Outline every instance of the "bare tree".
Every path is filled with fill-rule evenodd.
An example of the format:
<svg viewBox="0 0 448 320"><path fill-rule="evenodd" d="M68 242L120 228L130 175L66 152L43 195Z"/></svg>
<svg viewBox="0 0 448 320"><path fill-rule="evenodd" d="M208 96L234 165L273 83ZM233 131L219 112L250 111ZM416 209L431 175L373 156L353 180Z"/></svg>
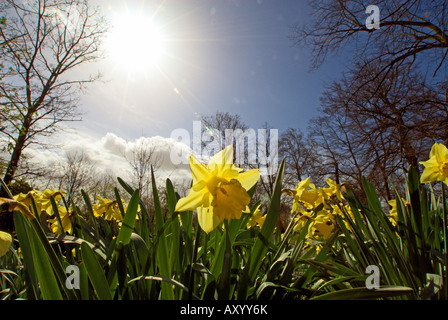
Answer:
<svg viewBox="0 0 448 320"><path fill-rule="evenodd" d="M213 153L214 149L224 149L229 144L234 144L234 147L245 147L245 144L241 145L240 140L244 140L245 131L249 128L244 122L239 115L226 112L217 111L215 114L204 116L201 121L203 127L202 132L202 142L201 147L207 149L209 153ZM240 143L238 146L237 143Z"/></svg>
<svg viewBox="0 0 448 320"><path fill-rule="evenodd" d="M271 131L272 128L266 121L261 128L263 131L259 132L256 142L247 141L250 143L256 143L256 164L249 163L249 168L256 168L260 170L261 174L258 184L261 188L260 193L268 195L268 198L272 196L277 175L279 160L279 150L278 131ZM260 133L264 131L264 134Z"/></svg>
<svg viewBox="0 0 448 320"><path fill-rule="evenodd" d="M2 124L7 127L1 131L9 140L11 155L3 180L8 184L12 181L18 167L23 150L35 141L38 137L54 133L61 122L79 120L80 115L77 109L77 98L80 91L87 84L99 79L99 75L92 75L82 79L76 78L69 72L78 67L102 59L101 41L107 29L107 25L97 10L92 10L89 6L88 0L32 0L20 2L11 0L6 0L2 3L5 21L0 27L0 42L1 64L5 65L0 71L0 101L2 105Z"/></svg>
<svg viewBox="0 0 448 320"><path fill-rule="evenodd" d="M309 140L306 138L301 130L297 128L288 128L280 135L279 148L280 158L285 157L286 161L285 176L285 183L289 184L292 186L311 175L312 166L317 165L313 158L313 153L310 147Z"/></svg>
<svg viewBox="0 0 448 320"><path fill-rule="evenodd" d="M400 181L400 172L406 172L410 165L418 170L418 164L427 154L434 141L446 138L448 127L448 120L446 110L446 97L433 88L411 67L402 65L391 70L385 79L373 78L376 70L368 72L363 69L349 73L340 80L332 83L323 94L320 111L323 115L312 120L311 125L312 137L319 147L323 158L321 162L325 164L323 173L335 175L336 181L340 179L344 182L351 182L355 185L361 186L361 177L365 176L374 184L385 199L389 199L394 195L389 182ZM360 89L355 86L362 79L372 80Z"/></svg>
<svg viewBox="0 0 448 320"><path fill-rule="evenodd" d="M446 65L448 42L448 2L440 0L421 1L417 0L380 0L373 3L369 0L318 0L309 2L312 12L312 22L305 25L298 25L293 28L292 38L298 45L310 46L313 54L312 64L314 68L319 67L329 54L337 52L349 46L356 62L362 60L364 65L376 65L381 67L377 69L376 77L383 80L392 68L403 63L423 62L434 75ZM365 10L372 4L376 4L378 11L378 29L369 27L370 17L374 15L375 11ZM361 81L357 86L362 86L367 81Z"/></svg>
<svg viewBox="0 0 448 320"><path fill-rule="evenodd" d="M69 201L79 195L81 188L87 189L86 188L92 181L96 175L95 162L83 151L72 151L65 154L66 159L61 165L62 172L55 178L58 180L58 189L66 192L68 201Z"/></svg>
<svg viewBox="0 0 448 320"><path fill-rule="evenodd" d="M143 200L147 202L147 207L150 208L151 206L149 201L152 199L151 178L151 169L155 172L161 167L161 159L158 155L155 146L151 145L149 141L144 139L139 139L129 152L124 155L131 168L132 184L140 190L140 195Z"/></svg>

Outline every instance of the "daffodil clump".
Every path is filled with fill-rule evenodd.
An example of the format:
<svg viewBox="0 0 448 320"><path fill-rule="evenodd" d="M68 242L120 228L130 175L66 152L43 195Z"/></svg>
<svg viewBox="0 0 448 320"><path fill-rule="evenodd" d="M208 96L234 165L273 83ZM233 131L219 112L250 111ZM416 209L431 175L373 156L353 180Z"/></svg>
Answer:
<svg viewBox="0 0 448 320"><path fill-rule="evenodd" d="M117 200L113 200L96 196L97 203L92 206L93 215L97 218L102 218L108 222L113 230L118 233L122 225L123 220L123 216L118 204ZM126 202L121 198L121 204L125 213L127 211L129 203L124 203ZM139 205L137 211L140 212L140 207ZM136 217L137 222L139 220L138 215Z"/></svg>
<svg viewBox="0 0 448 320"><path fill-rule="evenodd" d="M245 172L233 164L233 146L229 145L223 150L213 156L209 161L208 165L203 164L190 155L190 167L193 181L192 186L187 196L178 200L175 210L178 212L197 210L198 221L200 226L205 232L209 233L225 220L236 219L240 219L243 211L247 210L249 203L251 199L247 192L251 188L255 185L261 175L259 169L252 169Z"/></svg>
<svg viewBox="0 0 448 320"><path fill-rule="evenodd" d="M97 196L98 203L93 205L93 210L95 217L103 217L104 219L109 221L112 220L122 221L123 219L122 215L118 206L118 204L116 200L111 200L103 198ZM124 202L122 199L122 203L124 206Z"/></svg>
<svg viewBox="0 0 448 320"><path fill-rule="evenodd" d="M433 196L419 203L419 196L426 196L420 183L417 170L409 170L408 194L417 195L409 205L403 198L388 201L390 208L386 214L374 187L363 177L362 184L367 200L367 205L346 185L327 179L325 186L319 187L306 178L290 189L283 188L286 159L282 159L269 200L252 203L252 192L261 175L258 169L246 170L234 166L234 149L229 145L204 164L190 156L192 185L186 196L179 199L172 183L167 178L164 202L160 202L158 189L153 187L153 211L149 211L139 193L119 178L120 183L131 196L129 203L124 202L115 188L115 200L83 194L85 207L78 203L66 204L64 191L47 189L17 195L12 199L0 198L0 209L12 213L16 231L12 234L0 231L0 263L6 272L0 272L0 283L8 285L0 293L0 299L81 299L85 300L158 299L172 300L199 299L243 300L262 299L347 299L356 298L373 299L407 295L421 299L421 293L448 297L441 289L426 291L429 273L435 284L446 283L448 272L444 272L443 257L448 257L446 235L439 220L448 221L445 208ZM448 149L437 143L432 149L421 178L422 182L440 181L443 189L447 180ZM364 287L365 270L368 265L377 265L381 272L381 291ZM67 265L82 267L80 290L67 287ZM283 217L282 192L290 196L291 207L286 210L291 223L285 230L276 227ZM149 212L154 212L154 224L146 219ZM73 236L54 236L59 233L68 233ZM421 266L433 266L422 273ZM426 239L421 246L415 239ZM155 178L153 174L150 181L155 185Z"/></svg>
<svg viewBox="0 0 448 320"><path fill-rule="evenodd" d="M72 234L73 232L73 227L71 217L74 213L67 211L67 207L63 204L62 199L66 194L65 192L58 190L46 189L42 191L33 190L25 194L22 193L14 196L14 200L25 205L32 211L34 211L34 205L39 215L46 214L51 232L57 234L65 233ZM101 217L108 221L113 221L118 223L119 227L123 218L123 217L116 201L103 198L97 196L97 200L98 202L93 205L92 210L96 218ZM55 214L51 201L52 196L55 202L62 224L62 229ZM123 200L121 200L125 211L128 205L126 205Z"/></svg>
<svg viewBox="0 0 448 320"><path fill-rule="evenodd" d="M293 200L291 211L294 216L294 222L295 224L294 231L298 232L305 226L307 221L311 220L308 230L307 239L312 240L325 240L331 235L335 228L335 214L343 214L339 206L342 205L343 198L341 190L341 186L330 179L326 179L328 186L327 188L318 188L312 183L309 177L298 183L297 187L293 190L285 189L284 192L292 196Z"/></svg>
<svg viewBox="0 0 448 320"><path fill-rule="evenodd" d="M27 206L33 212L34 210L33 201L38 214L46 213L49 218L47 220L50 225L50 229L53 233L58 234L65 232L72 234L73 230L72 223L70 219L71 213L67 210L66 206L61 203L62 199L66 194L65 192L58 190L46 189L42 191L33 190L25 194L21 193L14 196L14 200ZM54 199L62 224L62 229L55 214L53 206L51 202L51 198Z"/></svg>

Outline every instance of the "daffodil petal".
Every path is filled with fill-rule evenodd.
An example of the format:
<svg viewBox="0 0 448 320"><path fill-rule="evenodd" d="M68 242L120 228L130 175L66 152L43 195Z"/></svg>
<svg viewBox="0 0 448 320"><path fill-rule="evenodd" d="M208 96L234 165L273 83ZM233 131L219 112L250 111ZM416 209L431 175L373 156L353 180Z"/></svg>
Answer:
<svg viewBox="0 0 448 320"><path fill-rule="evenodd" d="M299 182L299 183L295 190L295 198L299 199L300 198L302 193L308 189L310 184L310 177L309 177L305 179Z"/></svg>
<svg viewBox="0 0 448 320"><path fill-rule="evenodd" d="M300 198L300 200L307 204L311 206L313 206L318 199L318 193L315 191L305 191L307 192L303 192Z"/></svg>
<svg viewBox="0 0 448 320"><path fill-rule="evenodd" d="M245 172L239 174L236 179L237 180L239 181L241 185L245 190L249 190L251 188L256 184L260 177L260 171L257 169L252 169Z"/></svg>
<svg viewBox="0 0 448 320"><path fill-rule="evenodd" d="M426 161L421 163L425 168L421 176L421 182L423 183L435 181L443 181L445 178L441 173L439 169L439 164L437 161L436 157L431 157L430 159Z"/></svg>
<svg viewBox="0 0 448 320"><path fill-rule="evenodd" d="M228 166L233 167L233 158L234 154L233 147L231 144L224 149L213 156L210 159L208 164L208 168L213 171L217 168L218 168L218 174L224 172L227 168Z"/></svg>
<svg viewBox="0 0 448 320"><path fill-rule="evenodd" d="M437 160L439 162L448 160L448 150L443 144L439 143L435 143L431 149L430 156L431 157L435 157Z"/></svg>
<svg viewBox="0 0 448 320"><path fill-rule="evenodd" d="M4 256L7 252L12 242L12 238L10 234L2 231L0 231L0 257Z"/></svg>
<svg viewBox="0 0 448 320"><path fill-rule="evenodd" d="M179 199L179 200L176 205L175 210L175 211L179 212L188 211L192 211L201 206L208 206L209 204L209 194L201 191L199 192L195 192L192 188L189 193L186 197Z"/></svg>
<svg viewBox="0 0 448 320"><path fill-rule="evenodd" d="M206 180L209 178L210 174L209 170L207 169L205 165L201 163L196 159L192 156L190 156L190 168L192 175L193 181L193 185L198 183L199 181Z"/></svg>
<svg viewBox="0 0 448 320"><path fill-rule="evenodd" d="M204 230L207 234L211 232L213 230L222 222L216 214L214 214L212 205L207 207L199 207L197 210L198 218L198 222L202 230Z"/></svg>

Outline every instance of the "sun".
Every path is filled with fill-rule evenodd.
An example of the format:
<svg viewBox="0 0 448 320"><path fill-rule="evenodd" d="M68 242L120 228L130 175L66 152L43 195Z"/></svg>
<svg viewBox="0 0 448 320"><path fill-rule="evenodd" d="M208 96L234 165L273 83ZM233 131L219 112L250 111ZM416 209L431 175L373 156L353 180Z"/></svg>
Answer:
<svg viewBox="0 0 448 320"><path fill-rule="evenodd" d="M125 13L116 17L113 22L111 31L107 39L107 51L116 64L128 71L134 73L146 71L160 64L165 52L165 41L162 30L155 23L150 16L146 16L142 14Z"/></svg>

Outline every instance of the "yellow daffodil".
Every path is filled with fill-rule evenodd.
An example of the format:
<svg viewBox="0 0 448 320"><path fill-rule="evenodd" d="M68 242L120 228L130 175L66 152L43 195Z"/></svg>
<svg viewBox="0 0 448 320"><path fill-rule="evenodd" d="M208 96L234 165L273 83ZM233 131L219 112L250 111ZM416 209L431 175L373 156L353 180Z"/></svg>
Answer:
<svg viewBox="0 0 448 320"><path fill-rule="evenodd" d="M260 208L260 204L255 210L250 219L247 225L248 228L253 227L258 225L260 228L262 227L266 217L266 215L263 215L259 208Z"/></svg>
<svg viewBox="0 0 448 320"><path fill-rule="evenodd" d="M322 204L327 207L327 202L334 193L338 199L342 202L342 195L341 191L340 186L335 183L330 179L327 179L327 183L329 184L330 188L318 188L311 182L309 177L304 180L300 181L295 190L285 190L285 193L292 195L294 199L291 212L299 212L301 207L300 204L302 204L307 209L311 210L317 207Z"/></svg>
<svg viewBox="0 0 448 320"><path fill-rule="evenodd" d="M344 205L341 207L340 207L337 205L332 205L334 215L335 214L340 215L343 219L344 223L348 230L352 231L350 224L347 221L345 216L347 215L349 216L351 221L355 222L355 218L350 206L348 205ZM360 214L361 216L362 218L362 214ZM344 212L342 211L343 209L344 211Z"/></svg>
<svg viewBox="0 0 448 320"><path fill-rule="evenodd" d="M309 196L305 197L303 196L305 192L309 189L310 185L310 177L307 178L299 182L296 188L297 189L291 190L285 189L284 192L290 195L294 198L293 204L291 210L292 213L301 211L301 207L300 204L302 200L302 198L312 198Z"/></svg>
<svg viewBox="0 0 448 320"><path fill-rule="evenodd" d="M389 218L390 220L394 226L397 226L398 219L397 204L397 200L395 199L391 200L389 200L388 203L391 207L390 211L389 212ZM406 203L406 200L403 198L400 199L404 202L402 203Z"/></svg>
<svg viewBox="0 0 448 320"><path fill-rule="evenodd" d="M327 210L321 210L314 219L312 226L310 228L313 232L318 231L318 233L322 235L324 240L326 240L330 235L334 229L334 225L331 212Z"/></svg>
<svg viewBox="0 0 448 320"><path fill-rule="evenodd" d="M34 210L32 205L31 198L33 198L36 206L36 208L39 214L44 211L51 217L54 213L53 207L51 203L51 198L52 196L57 204L58 204L58 201L62 200L62 198L66 193L59 190L46 189L42 191L33 190L25 194L19 194L14 196L14 200L19 202ZM57 205L59 210L66 207Z"/></svg>
<svg viewBox="0 0 448 320"><path fill-rule="evenodd" d="M186 197L180 199L176 206L176 211L179 212L197 210L199 224L204 231L208 233L212 231L216 226L224 220L239 219L242 213L250 202L250 198L247 192L258 180L261 172L257 169L252 169L242 173L242 168L237 168L233 163L233 147L230 145L211 158L207 166L198 162L192 155L190 158L190 165L193 181L192 187Z"/></svg>
<svg viewBox="0 0 448 320"><path fill-rule="evenodd" d="M58 210L62 224L62 225L64 232L69 232L67 233L72 234L72 230L73 231L71 222L69 214L66 209L65 207L59 207ZM56 217L52 218L54 219L49 219L48 222L51 223L51 231L56 234L61 234L62 230Z"/></svg>
<svg viewBox="0 0 448 320"><path fill-rule="evenodd" d="M436 181L441 181L448 185L448 149L443 145L439 143L435 143L432 147L430 153L430 159L421 163L425 168L421 176L421 183L424 183Z"/></svg>
<svg viewBox="0 0 448 320"><path fill-rule="evenodd" d="M65 192L58 190L46 189L42 191L33 190L25 194L19 194L13 197L15 200L28 208L34 210L31 199L34 199L34 202L39 215L44 212L51 218L47 220L50 224L50 228L53 233L57 234L61 234L62 230L55 216L54 217L55 213L51 201L52 196L55 201L61 220L63 227L64 232L71 234L73 230L69 215L65 206L59 204L59 201L61 201L63 196L65 196Z"/></svg>
<svg viewBox="0 0 448 320"><path fill-rule="evenodd" d="M4 256L7 252L12 242L12 238L10 234L2 231L0 231L0 257Z"/></svg>
<svg viewBox="0 0 448 320"><path fill-rule="evenodd" d="M98 217L103 215L105 220L111 220L113 219L121 221L123 218L119 208L118 207L117 202L114 200L105 199L98 196L97 197L98 203L93 206L94 215Z"/></svg>
<svg viewBox="0 0 448 320"><path fill-rule="evenodd" d="M330 188L331 192L329 192L329 195L335 194L337 199L342 202L343 198L341 190L341 186L328 177L326 180L326 181Z"/></svg>
<svg viewBox="0 0 448 320"><path fill-rule="evenodd" d="M295 218L294 220L295 224L294 229L295 232L299 232L305 225L307 221L307 220L312 219L311 216L311 212L301 209L300 211L300 215Z"/></svg>
<svg viewBox="0 0 448 320"><path fill-rule="evenodd" d="M328 200L333 196L342 203L343 198L341 190L341 186L337 184L331 179L325 179L330 188L318 188L311 182L309 177L298 183L297 187L293 190L285 189L281 192L288 194L294 198L291 212L300 214L295 220L294 232L300 231L305 225L308 220L312 220L310 224L306 238L309 239L315 239L319 236L322 236L324 240L328 238L334 229L334 222L333 215L336 214L335 209L340 209L335 205L329 205ZM314 211L323 204L323 208L315 215Z"/></svg>
<svg viewBox="0 0 448 320"><path fill-rule="evenodd" d="M51 203L51 197L53 197L56 203L61 200L64 195L65 197L65 192L63 192L59 190L46 189L41 192L41 196L35 201L40 203L42 211L46 211L49 216L52 216L54 213L53 207ZM61 206L58 205L58 210L65 210L65 207Z"/></svg>
<svg viewBox="0 0 448 320"><path fill-rule="evenodd" d="M34 207L33 209L31 198L35 199L37 198L36 195L37 193L34 189L26 194L21 193L14 196L14 200L24 204L25 205L33 211L34 211ZM35 214L40 214L41 210L42 212L42 207L40 202L38 201L34 201L38 212L35 212Z"/></svg>
<svg viewBox="0 0 448 320"><path fill-rule="evenodd" d="M309 239L315 239L317 235L322 235L324 240L328 238L334 229L334 224L332 214L329 210L322 210L317 213L315 217L312 217L312 212L309 212L302 210L301 215L297 218L295 228L294 226L294 231L299 232L305 225L308 219L312 220L309 226L308 231L306 238Z"/></svg>

